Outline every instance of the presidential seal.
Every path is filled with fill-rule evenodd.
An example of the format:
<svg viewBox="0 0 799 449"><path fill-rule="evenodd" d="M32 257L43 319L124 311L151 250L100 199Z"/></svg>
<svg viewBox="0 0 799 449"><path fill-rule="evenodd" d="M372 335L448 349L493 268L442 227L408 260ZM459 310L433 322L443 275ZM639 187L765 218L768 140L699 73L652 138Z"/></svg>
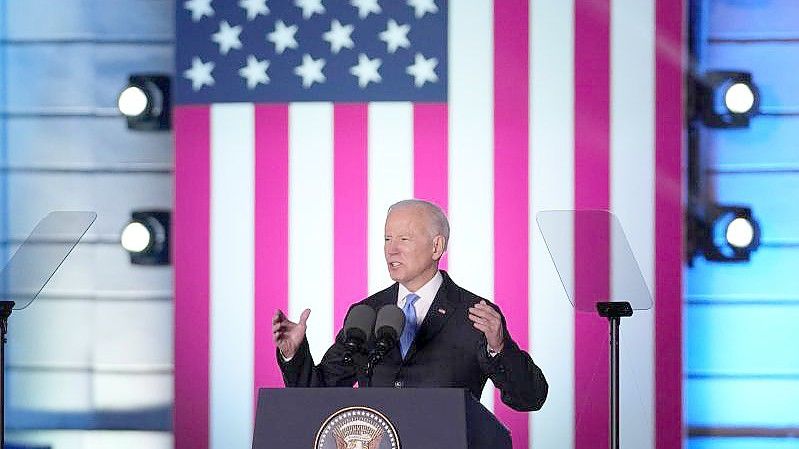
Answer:
<svg viewBox="0 0 799 449"><path fill-rule="evenodd" d="M314 449L400 449L399 439L396 430L392 424L384 415L377 411L366 407L349 407L337 411L327 418L318 432L314 444Z"/></svg>

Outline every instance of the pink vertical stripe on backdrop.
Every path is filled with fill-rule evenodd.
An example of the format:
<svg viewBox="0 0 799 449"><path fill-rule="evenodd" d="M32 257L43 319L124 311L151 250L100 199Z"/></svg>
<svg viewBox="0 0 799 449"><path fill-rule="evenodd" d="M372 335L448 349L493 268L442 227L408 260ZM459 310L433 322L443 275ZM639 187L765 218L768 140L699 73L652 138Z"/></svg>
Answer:
<svg viewBox="0 0 799 449"><path fill-rule="evenodd" d="M174 332L175 359L174 376L174 436L176 449L206 449L209 443L209 285L210 267L209 263L210 225L210 109L204 106L178 106L174 110L175 160L175 201L172 225L175 293Z"/></svg>
<svg viewBox="0 0 799 449"><path fill-rule="evenodd" d="M603 211L582 210L577 213L573 224L574 228L574 242L575 278L574 305L579 311L586 312L592 317L596 317L595 301L605 301L610 300L611 235L611 224L610 216Z"/></svg>
<svg viewBox="0 0 799 449"><path fill-rule="evenodd" d="M277 308L287 313L288 281L288 107L284 105L256 105L255 110L255 237L255 282L254 327L255 337L254 372L255 394L252 400L257 401L257 387L278 387L283 385L282 377L276 362L276 350L271 338L271 320Z"/></svg>
<svg viewBox="0 0 799 449"><path fill-rule="evenodd" d="M682 2L656 0L656 50L655 55L656 77L655 146L655 305L655 379L656 383L655 430L656 449L680 448L683 440L682 413L682 247L672 243L681 241L683 233L682 181L683 91L683 57L685 50L683 39L684 12Z"/></svg>
<svg viewBox="0 0 799 449"><path fill-rule="evenodd" d="M575 215L573 240L574 244L574 280L575 334L580 335L581 340L575 344L576 369L575 386L576 409L575 426L578 431L583 430L582 441L585 445L576 447L607 447L609 441L608 426L609 407L608 403L608 325L606 319L599 317L595 307L596 301L604 301L610 299L611 239L610 234L611 224L608 216L599 211L590 211L582 210Z"/></svg>
<svg viewBox="0 0 799 449"><path fill-rule="evenodd" d="M528 242L529 200L528 196L529 138L529 4L524 0L497 2L494 7L494 186L494 241L495 245L494 264L494 292L496 301L503 311L510 335L520 347L528 349L528 308L529 288L528 273L529 255ZM514 411L502 403L498 393L495 399L495 413L510 430L514 447L523 448L529 445L529 425L528 414Z"/></svg>
<svg viewBox="0 0 799 449"><path fill-rule="evenodd" d="M574 132L575 158L575 209L610 209L610 195L610 0L575 0L575 58L574 62L575 84L575 128ZM593 313L575 313L575 449L604 449L608 447L608 372L607 368L608 346L608 323ZM579 291L582 283L596 280L584 275L591 268L581 266L580 254L575 254L575 290Z"/></svg>
<svg viewBox="0 0 799 449"><path fill-rule="evenodd" d="M368 106L364 104L335 104L334 109L334 263L334 329L342 329L344 319L351 304L366 297L368 289L367 266L368 248L367 235L368 218L367 171L368 143Z"/></svg>
<svg viewBox="0 0 799 449"><path fill-rule="evenodd" d="M431 201L441 207L446 213L448 209L448 112L446 104L434 103L415 103L413 109L414 161L414 197ZM446 253L438 266L443 269L447 269L447 258Z"/></svg>

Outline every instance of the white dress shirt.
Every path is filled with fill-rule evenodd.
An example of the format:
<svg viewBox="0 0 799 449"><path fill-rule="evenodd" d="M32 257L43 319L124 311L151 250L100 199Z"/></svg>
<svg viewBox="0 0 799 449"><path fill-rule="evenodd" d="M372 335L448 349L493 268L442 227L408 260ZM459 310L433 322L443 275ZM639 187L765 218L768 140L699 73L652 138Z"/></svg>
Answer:
<svg viewBox="0 0 799 449"><path fill-rule="evenodd" d="M424 319L434 300L437 293L443 282L443 276L438 270L433 278L429 281L416 292L411 292L403 285L399 283L397 306L401 309L405 308L406 296L410 293L414 293L420 297L414 304L414 308L416 312L417 324L420 326Z"/></svg>

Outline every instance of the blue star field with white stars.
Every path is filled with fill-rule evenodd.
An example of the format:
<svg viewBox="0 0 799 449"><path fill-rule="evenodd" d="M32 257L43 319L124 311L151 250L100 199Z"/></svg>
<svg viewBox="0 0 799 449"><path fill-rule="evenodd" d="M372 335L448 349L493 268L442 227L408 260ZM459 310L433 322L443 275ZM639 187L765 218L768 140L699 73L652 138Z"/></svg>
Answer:
<svg viewBox="0 0 799 449"><path fill-rule="evenodd" d="M351 102L400 101L445 102L447 97L447 0L182 0L177 2L177 29L175 95L177 104L202 104L236 102L278 103L312 101Z"/></svg>

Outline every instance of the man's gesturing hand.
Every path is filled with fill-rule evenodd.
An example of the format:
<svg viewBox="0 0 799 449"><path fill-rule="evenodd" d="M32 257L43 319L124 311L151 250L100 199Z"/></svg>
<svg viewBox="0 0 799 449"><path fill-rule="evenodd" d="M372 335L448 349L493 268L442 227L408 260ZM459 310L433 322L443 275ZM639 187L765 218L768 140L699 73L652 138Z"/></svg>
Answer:
<svg viewBox="0 0 799 449"><path fill-rule="evenodd" d="M290 359L295 355L305 336L307 325L307 320L310 314L310 309L305 309L301 315L298 323L290 321L282 311L278 309L272 319L272 333L274 342L284 358Z"/></svg>
<svg viewBox="0 0 799 449"><path fill-rule="evenodd" d="M504 345L504 337L501 315L484 301L480 302L469 308L469 318L473 323L474 327L481 331L485 334L489 348L497 352L501 352Z"/></svg>

